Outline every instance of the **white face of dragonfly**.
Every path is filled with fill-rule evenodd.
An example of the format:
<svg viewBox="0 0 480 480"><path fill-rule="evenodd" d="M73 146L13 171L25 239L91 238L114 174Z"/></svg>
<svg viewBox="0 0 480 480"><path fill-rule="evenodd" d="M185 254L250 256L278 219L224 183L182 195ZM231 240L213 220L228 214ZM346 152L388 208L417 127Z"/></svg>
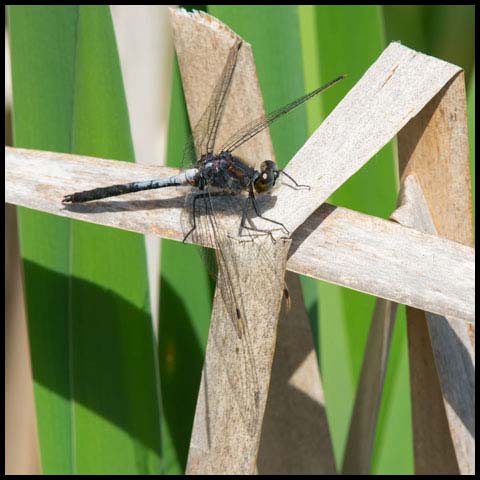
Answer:
<svg viewBox="0 0 480 480"><path fill-rule="evenodd" d="M254 188L257 193L264 193L269 191L273 188L278 177L279 173L277 166L272 160L267 160L261 163L259 174L254 182Z"/></svg>

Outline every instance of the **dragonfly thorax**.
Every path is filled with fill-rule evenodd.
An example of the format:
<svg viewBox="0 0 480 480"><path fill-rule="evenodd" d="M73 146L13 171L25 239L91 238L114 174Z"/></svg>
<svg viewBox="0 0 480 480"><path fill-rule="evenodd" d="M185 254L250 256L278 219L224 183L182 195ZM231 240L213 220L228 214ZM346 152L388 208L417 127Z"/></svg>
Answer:
<svg viewBox="0 0 480 480"><path fill-rule="evenodd" d="M212 154L208 154L202 157L199 163L199 185L210 186L223 191L235 194L248 189L254 182L259 173L238 157L234 156L227 150L216 155Z"/></svg>
<svg viewBox="0 0 480 480"><path fill-rule="evenodd" d="M253 187L257 193L261 194L270 191L274 186L279 175L279 171L275 163L270 160L263 161L260 166L260 170L256 170L250 166L240 158L233 155L227 151L223 151L217 155L211 154L203 155L199 163L199 172L198 185L209 185L216 188L233 193L238 193L243 190L247 190Z"/></svg>

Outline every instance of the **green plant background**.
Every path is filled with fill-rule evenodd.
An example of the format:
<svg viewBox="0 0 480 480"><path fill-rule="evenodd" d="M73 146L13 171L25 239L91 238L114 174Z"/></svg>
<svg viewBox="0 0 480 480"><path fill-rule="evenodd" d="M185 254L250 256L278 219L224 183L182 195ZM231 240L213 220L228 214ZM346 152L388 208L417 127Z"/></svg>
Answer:
<svg viewBox="0 0 480 480"><path fill-rule="evenodd" d="M43 473L182 473L185 467L207 335L214 286L206 273L194 247L162 240L160 317L158 350L152 333L143 238L137 235L20 209L19 220ZM466 71L472 169L474 174L475 77L474 68L474 6L217 6L203 7L252 44L266 109L273 109L345 72L349 78L271 128L277 160L283 167L325 117L392 40L459 65ZM122 81L110 14L106 6L24 7L9 7L14 103L14 146L84 154L133 161L134 157ZM374 303L373 297L306 278L302 282L316 344L337 466L341 466L353 402ZM372 474L413 474L413 460L408 363L404 308L400 308L394 332L375 442ZM394 144L386 147L331 197L330 202L387 219L394 208L398 186ZM174 66L167 159L181 159L184 138L189 130L178 68Z"/></svg>
<svg viewBox="0 0 480 480"><path fill-rule="evenodd" d="M26 302L42 469L45 474L159 473L161 467L160 418L157 357L151 321L144 240L141 235L40 213L26 209L18 209L20 246L23 263ZM122 78L110 12L107 7L65 7L16 6L8 8L12 64L14 146L80 154L132 161L134 156Z"/></svg>

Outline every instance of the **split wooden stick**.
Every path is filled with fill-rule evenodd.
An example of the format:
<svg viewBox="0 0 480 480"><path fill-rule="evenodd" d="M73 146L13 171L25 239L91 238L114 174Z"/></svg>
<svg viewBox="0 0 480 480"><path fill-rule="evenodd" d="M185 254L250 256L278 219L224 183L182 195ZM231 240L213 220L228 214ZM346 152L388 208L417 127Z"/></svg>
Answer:
<svg viewBox="0 0 480 480"><path fill-rule="evenodd" d="M462 315L434 315L428 308L425 312L407 307L415 465L416 474L475 474L475 386L474 325L465 321L466 317ZM416 198L410 202L410 209L397 213L397 220L407 225L468 245L473 245L473 236L470 185L469 156L466 115L466 101L463 71L446 85L427 107L404 128L398 136L399 156L402 178L413 175L418 182L418 188L410 187L405 194ZM425 197L422 203L418 191Z"/></svg>
<svg viewBox="0 0 480 480"><path fill-rule="evenodd" d="M388 221L343 208L324 204L293 234L293 244L287 264L289 270L438 314L458 317L473 322L475 317L475 252L473 248ZM146 191L96 202L66 206L60 203L64 194L101 186L175 175L179 170L163 167L155 167L74 155L9 148L5 148L6 202L61 216L179 241L183 238L180 219L185 193L181 188Z"/></svg>

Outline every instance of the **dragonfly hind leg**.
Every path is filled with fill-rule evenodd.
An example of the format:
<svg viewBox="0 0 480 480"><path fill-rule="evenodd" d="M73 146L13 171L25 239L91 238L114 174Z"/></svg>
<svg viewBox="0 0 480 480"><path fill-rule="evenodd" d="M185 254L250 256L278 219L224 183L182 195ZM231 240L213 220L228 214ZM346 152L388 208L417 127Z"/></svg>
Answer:
<svg viewBox="0 0 480 480"><path fill-rule="evenodd" d="M207 192L205 193L199 193L194 196L192 202L192 221L193 225L192 227L183 238L182 243L184 243L187 239L195 230L197 228L196 223L196 203L198 199L207 198L221 196L230 196L230 193L222 192ZM204 207L208 210L208 204Z"/></svg>
<svg viewBox="0 0 480 480"><path fill-rule="evenodd" d="M201 193L194 196L192 202L192 218L193 226L185 235L181 243L185 243L188 237L193 233L196 228L196 210L195 212L196 205L196 201L201 198L204 198L209 194L205 193Z"/></svg>

